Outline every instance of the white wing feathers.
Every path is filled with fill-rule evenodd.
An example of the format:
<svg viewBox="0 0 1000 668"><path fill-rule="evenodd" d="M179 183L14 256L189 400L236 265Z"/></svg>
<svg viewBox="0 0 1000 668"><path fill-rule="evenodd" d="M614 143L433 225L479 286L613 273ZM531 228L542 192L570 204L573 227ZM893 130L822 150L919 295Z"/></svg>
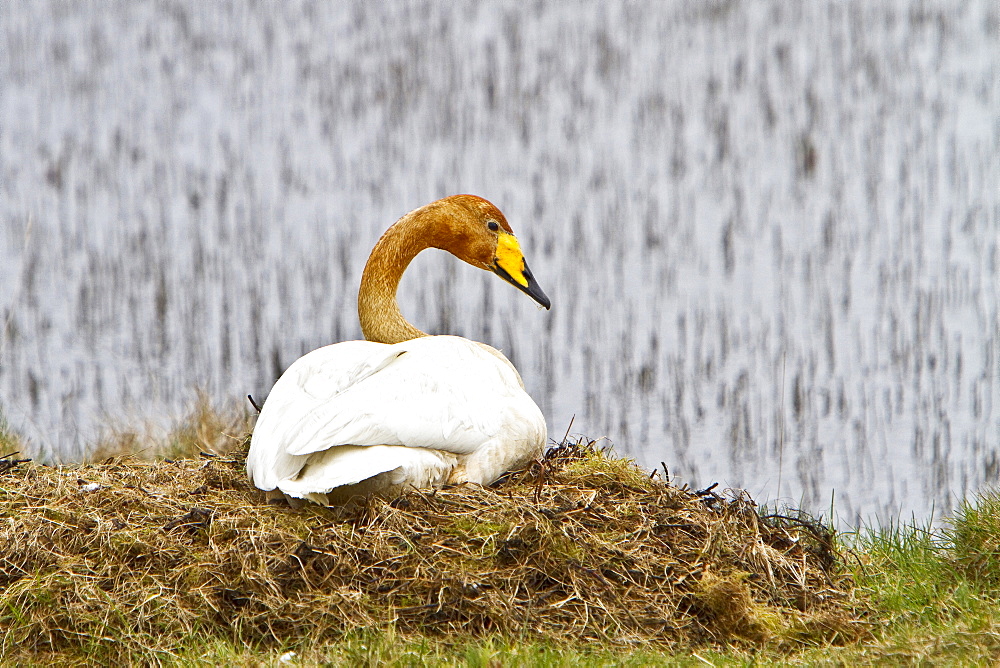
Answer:
<svg viewBox="0 0 1000 668"><path fill-rule="evenodd" d="M276 383L259 416L246 463L251 480L261 489L280 489L287 494L303 498L395 470L417 487L439 483L461 460L484 448L490 451L491 470L502 464L512 465L537 455L545 444L545 425L539 409L525 392L512 365L500 355L461 337L433 336L390 345L361 341L344 342L318 349L297 360ZM397 448L373 446L407 446L412 452Z"/></svg>
<svg viewBox="0 0 1000 668"><path fill-rule="evenodd" d="M311 457L303 469L295 478L282 481L280 487L284 493L300 498L309 498L308 494L325 493L337 487L353 485L383 473L394 473L386 483L391 484L400 484L407 481L417 487L426 487L447 479L457 462L457 457L452 454L430 449L395 446L352 446L346 445L332 448Z"/></svg>

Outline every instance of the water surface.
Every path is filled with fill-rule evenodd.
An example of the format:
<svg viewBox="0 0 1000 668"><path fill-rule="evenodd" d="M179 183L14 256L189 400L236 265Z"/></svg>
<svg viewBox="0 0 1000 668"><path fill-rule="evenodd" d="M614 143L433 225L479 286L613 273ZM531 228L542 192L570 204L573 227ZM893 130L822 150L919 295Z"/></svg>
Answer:
<svg viewBox="0 0 1000 668"><path fill-rule="evenodd" d="M435 251L418 257L399 292L404 311L420 328L487 341L508 353L547 417L551 436L560 439L574 415L573 432L603 437L650 468L664 462L678 482L741 486L760 499L782 498L820 512L833 505L842 521L939 513L1000 475L1000 326L998 316L1000 198L1000 9L995 2L649 2L631 3L157 3L15 3L0 18L0 405L42 460L80 460L99 428L110 421L169 420L181 414L199 387L218 400L265 395L277 374L300 354L326 343L360 337L355 308L357 283L368 252L384 228L409 209L458 191L482 194L504 210L554 308L546 313L508 285Z"/></svg>

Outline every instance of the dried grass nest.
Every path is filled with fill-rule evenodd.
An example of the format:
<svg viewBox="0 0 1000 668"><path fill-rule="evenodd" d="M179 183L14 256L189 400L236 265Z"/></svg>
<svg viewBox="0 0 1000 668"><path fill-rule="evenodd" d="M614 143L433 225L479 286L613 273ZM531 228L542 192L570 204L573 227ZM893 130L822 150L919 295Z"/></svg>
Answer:
<svg viewBox="0 0 1000 668"><path fill-rule="evenodd" d="M247 483L240 455L153 463L119 458L76 468L54 468L23 462L0 470L0 650L60 652L96 641L117 640L123 647L168 648L192 632L261 647L336 640L361 628L459 641L488 635L535 641L674 648L716 644L788 647L856 639L864 633L863 611L829 529L807 518L762 514L747 494L682 489L583 440L550 449L543 460L488 487L462 486L430 492L414 490L392 501L375 498L344 508L275 506Z"/></svg>

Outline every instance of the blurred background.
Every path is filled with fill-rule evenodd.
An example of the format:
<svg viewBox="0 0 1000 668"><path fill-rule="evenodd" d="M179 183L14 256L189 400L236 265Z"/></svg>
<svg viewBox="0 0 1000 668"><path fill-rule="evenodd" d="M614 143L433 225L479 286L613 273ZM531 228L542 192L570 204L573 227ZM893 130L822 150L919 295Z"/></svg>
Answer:
<svg viewBox="0 0 1000 668"><path fill-rule="evenodd" d="M504 210L553 309L541 312L523 293L438 251L427 251L412 264L398 295L404 314L425 331L466 336L502 348L517 366L557 440L567 431L602 437L649 469L665 463L677 483L745 487L758 501L783 501L835 515L842 524L938 515L1000 475L1000 250L1000 6L993 0L786 3L782 0L599 2L191 2L7 3L0 15L0 412L44 462L83 461L96 433L109 424L176 419L202 390L218 402L265 397L277 375L299 355L324 344L360 337L355 300L361 270L379 234L405 212L443 196L466 191L488 198Z"/></svg>

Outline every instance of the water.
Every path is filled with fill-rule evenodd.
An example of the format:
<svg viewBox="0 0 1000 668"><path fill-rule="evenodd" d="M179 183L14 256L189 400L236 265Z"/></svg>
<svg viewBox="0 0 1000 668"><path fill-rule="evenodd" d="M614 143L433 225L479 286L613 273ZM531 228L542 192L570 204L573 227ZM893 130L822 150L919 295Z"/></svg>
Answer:
<svg viewBox="0 0 1000 668"><path fill-rule="evenodd" d="M505 349L560 439L574 414L573 432L605 437L650 468L664 461L677 481L745 487L759 499L784 499L822 513L833 503L841 522L939 514L1000 475L1000 285L1000 9L995 2L649 2L642 3L198 3L12 3L0 15L0 406L42 460L79 461L102 424L178 417L199 387L218 399L265 395L277 374L300 354L329 342L361 337L355 310L356 287L368 252L383 229L408 210L456 191L482 194L505 211L553 308L547 313L495 278L432 250L416 260L399 293L404 312L425 331L461 334Z"/></svg>

